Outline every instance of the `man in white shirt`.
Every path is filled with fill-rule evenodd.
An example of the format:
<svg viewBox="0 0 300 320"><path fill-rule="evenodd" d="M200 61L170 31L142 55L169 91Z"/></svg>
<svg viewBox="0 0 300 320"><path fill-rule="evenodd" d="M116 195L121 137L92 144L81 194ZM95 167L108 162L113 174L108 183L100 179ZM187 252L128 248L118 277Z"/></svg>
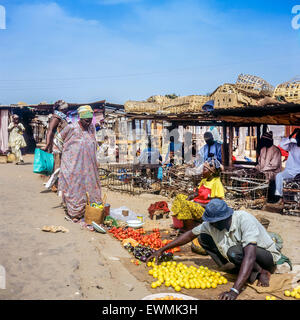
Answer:
<svg viewBox="0 0 300 320"><path fill-rule="evenodd" d="M193 240L198 236L198 241L219 267L224 270L228 266L229 262L235 265L235 268L238 273L238 277L230 291L222 293L219 298L223 300L233 300L237 298L246 282L254 283L258 279L257 285L267 287L272 273L276 271L276 263L281 259L281 254L277 249L275 243L265 229L254 216L244 211L233 211L222 199L212 199L206 208L202 218L204 223L185 233L167 245L155 252L148 260L159 256L165 251L177 246L181 246Z"/></svg>
<svg viewBox="0 0 300 320"><path fill-rule="evenodd" d="M273 206L282 206L283 202L282 198L283 194L283 180L288 179L292 179L296 177L300 172L300 129L296 128L293 132L289 137L290 138L285 138L281 141L280 146L283 149L289 152L288 160L287 160L284 171L281 172L276 175L276 188L275 195L279 197L279 201ZM296 134L295 138L292 137Z"/></svg>

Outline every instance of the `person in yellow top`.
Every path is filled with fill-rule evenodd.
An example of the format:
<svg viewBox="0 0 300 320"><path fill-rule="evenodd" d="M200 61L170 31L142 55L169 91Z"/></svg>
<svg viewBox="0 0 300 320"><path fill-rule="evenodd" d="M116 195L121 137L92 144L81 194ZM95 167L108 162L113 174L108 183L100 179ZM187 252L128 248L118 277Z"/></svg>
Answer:
<svg viewBox="0 0 300 320"><path fill-rule="evenodd" d="M8 130L10 134L9 137L9 146L11 149L16 158L16 163L17 165L22 164L24 164L23 157L22 158L21 148L25 148L27 145L24 138L23 134L25 131L23 124L19 122L19 116L17 115L13 115L13 120L8 127Z"/></svg>
<svg viewBox="0 0 300 320"><path fill-rule="evenodd" d="M204 162L203 173L203 178L200 183L199 186L192 195L189 196L181 194L177 195L173 202L172 207L173 216L174 216L178 219L183 221L184 227L183 229L186 231L190 230L201 222L201 218L205 210L205 207L213 198L224 199L225 195L225 191L220 178L221 166L218 160L214 159Z"/></svg>

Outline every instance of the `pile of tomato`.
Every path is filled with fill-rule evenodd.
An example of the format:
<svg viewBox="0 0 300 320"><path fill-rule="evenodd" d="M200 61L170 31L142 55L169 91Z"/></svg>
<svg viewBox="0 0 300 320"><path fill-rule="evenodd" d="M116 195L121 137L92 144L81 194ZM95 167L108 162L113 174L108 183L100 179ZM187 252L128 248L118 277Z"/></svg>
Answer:
<svg viewBox="0 0 300 320"><path fill-rule="evenodd" d="M159 228L154 228L152 233L146 235L146 233L143 228L139 229L127 228L118 228L114 227L108 231L110 233L116 238L121 241L125 239L131 238L138 242L140 244L144 246L147 246L153 249L157 250L161 248L172 241L173 240L162 240ZM180 251L180 247L176 247L175 248L165 251L167 252L171 252L172 253Z"/></svg>

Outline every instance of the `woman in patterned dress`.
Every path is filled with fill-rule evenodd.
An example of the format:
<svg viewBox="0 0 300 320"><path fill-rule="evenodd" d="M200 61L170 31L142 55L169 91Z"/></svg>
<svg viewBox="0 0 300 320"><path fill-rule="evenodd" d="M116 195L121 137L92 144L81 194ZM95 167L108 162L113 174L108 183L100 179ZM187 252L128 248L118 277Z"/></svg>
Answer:
<svg viewBox="0 0 300 320"><path fill-rule="evenodd" d="M189 196L182 194L178 194L174 200L172 205L172 209L173 215L178 219L183 221L184 226L184 230L188 231L200 223L203 214L205 210L205 206L209 203L211 199L215 198L224 199L225 195L225 191L220 178L221 165L217 159L213 159L204 163L203 172L203 178L193 194Z"/></svg>
<svg viewBox="0 0 300 320"><path fill-rule="evenodd" d="M82 218L85 212L86 199L86 192L88 192L91 202L101 202L101 185L99 177L96 156L97 142L95 136L95 128L92 123L93 111L90 106L82 106L78 109L79 121L73 124L68 125L60 134L63 141L63 148L60 171L58 189L62 194L63 201L66 205L68 214L75 222Z"/></svg>

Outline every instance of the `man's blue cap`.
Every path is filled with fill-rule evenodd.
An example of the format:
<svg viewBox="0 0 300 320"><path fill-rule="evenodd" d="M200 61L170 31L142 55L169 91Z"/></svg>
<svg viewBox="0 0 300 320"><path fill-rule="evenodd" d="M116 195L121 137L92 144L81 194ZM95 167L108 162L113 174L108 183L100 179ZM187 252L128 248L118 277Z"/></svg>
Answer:
<svg viewBox="0 0 300 320"><path fill-rule="evenodd" d="M212 223L227 219L229 217L233 214L234 210L227 205L226 202L220 199L212 199L206 206L205 211L202 217L203 221Z"/></svg>

